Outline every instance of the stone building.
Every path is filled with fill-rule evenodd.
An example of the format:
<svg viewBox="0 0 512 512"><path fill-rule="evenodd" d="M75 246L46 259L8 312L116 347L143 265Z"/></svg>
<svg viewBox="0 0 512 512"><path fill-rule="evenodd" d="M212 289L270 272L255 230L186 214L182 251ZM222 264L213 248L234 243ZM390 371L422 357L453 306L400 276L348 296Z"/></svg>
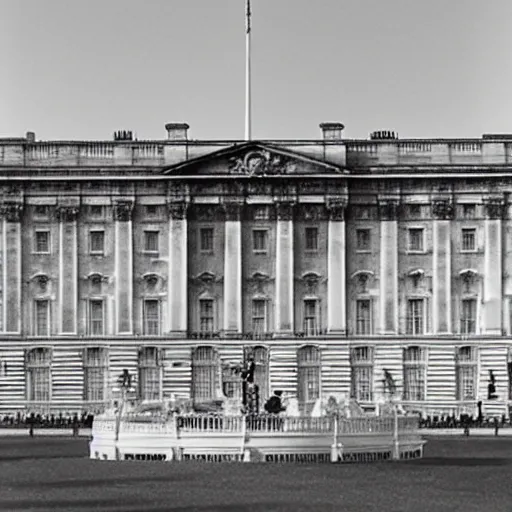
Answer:
<svg viewBox="0 0 512 512"><path fill-rule="evenodd" d="M305 410L323 393L348 393L369 410L392 393L409 409L430 413L473 412L481 399L485 414L509 414L512 392L512 274L512 217L511 200L512 136L486 135L479 139L400 139L392 132L374 132L368 140L344 140L340 123L324 123L320 140L226 141L189 141L187 124L166 124L167 140L135 141L130 132L117 132L111 141L39 141L30 131L25 138L0 140L1 215L0 260L0 414L20 411L53 412L95 411L104 407L123 368L135 375L139 396L146 401L177 395L204 402L217 396L221 387L227 395L240 393L229 372L250 350L256 359L256 379L263 399L276 388L296 397ZM496 386L490 399L488 386L491 374Z"/></svg>

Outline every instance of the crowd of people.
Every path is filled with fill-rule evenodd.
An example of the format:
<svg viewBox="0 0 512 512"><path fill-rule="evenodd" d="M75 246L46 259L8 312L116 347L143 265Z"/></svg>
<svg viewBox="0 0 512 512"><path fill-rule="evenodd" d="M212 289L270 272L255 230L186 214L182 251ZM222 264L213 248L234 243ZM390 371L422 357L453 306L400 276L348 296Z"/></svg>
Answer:
<svg viewBox="0 0 512 512"><path fill-rule="evenodd" d="M31 413L29 414L18 412L17 414L5 415L0 418L0 428L28 428L32 427L39 428L91 428L94 418L93 414L85 412L81 414L45 414L47 415Z"/></svg>

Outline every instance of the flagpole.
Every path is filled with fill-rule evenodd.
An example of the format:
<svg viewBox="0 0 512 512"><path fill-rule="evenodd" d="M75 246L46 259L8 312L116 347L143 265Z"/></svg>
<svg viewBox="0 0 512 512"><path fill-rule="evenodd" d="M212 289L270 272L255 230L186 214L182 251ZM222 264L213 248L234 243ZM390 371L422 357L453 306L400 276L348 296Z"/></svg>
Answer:
<svg viewBox="0 0 512 512"><path fill-rule="evenodd" d="M251 140L251 60L251 9L250 0L246 0L246 76L245 115L245 140L247 141Z"/></svg>

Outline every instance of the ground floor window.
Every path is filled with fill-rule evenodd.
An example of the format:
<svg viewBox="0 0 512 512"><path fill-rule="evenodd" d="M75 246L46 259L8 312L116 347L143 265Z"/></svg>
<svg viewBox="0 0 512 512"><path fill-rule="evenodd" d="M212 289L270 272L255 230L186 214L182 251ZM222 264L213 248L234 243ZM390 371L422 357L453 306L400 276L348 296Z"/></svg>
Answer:
<svg viewBox="0 0 512 512"><path fill-rule="evenodd" d="M161 399L161 359L160 350L155 347L144 347L139 350L138 370L139 376L139 380L138 384L139 390L139 398L142 400L155 401Z"/></svg>
<svg viewBox="0 0 512 512"><path fill-rule="evenodd" d="M27 397L27 401L35 401L46 402L51 400L51 349L47 348L34 348L26 352L26 375Z"/></svg>
<svg viewBox="0 0 512 512"><path fill-rule="evenodd" d="M105 396L107 380L108 356L107 349L102 347L91 347L84 350L83 367L84 365L84 401L105 401Z"/></svg>
<svg viewBox="0 0 512 512"><path fill-rule="evenodd" d="M456 390L457 400L461 401L470 400L475 400L477 393L477 348L469 346L465 346L463 347L459 347L456 352L456 380L457 388Z"/></svg>
<svg viewBox="0 0 512 512"><path fill-rule="evenodd" d="M298 368L298 391L297 395L299 403L301 406L313 405L320 396L320 369L321 363L320 356L320 352L317 347L311 346L306 346L299 349L297 354Z"/></svg>
<svg viewBox="0 0 512 512"><path fill-rule="evenodd" d="M195 348L192 355L192 396L194 403L211 401L216 398L219 376L219 360L217 352L213 347L203 347Z"/></svg>
<svg viewBox="0 0 512 512"><path fill-rule="evenodd" d="M425 400L426 374L426 364L425 349L421 347L409 347L404 349L403 356L403 366L404 388L403 396L405 401L420 401Z"/></svg>
<svg viewBox="0 0 512 512"><path fill-rule="evenodd" d="M364 346L362 347L356 347L352 348L351 353L351 397L358 401L365 402L369 402L373 400L373 375L374 371L373 352L373 347Z"/></svg>

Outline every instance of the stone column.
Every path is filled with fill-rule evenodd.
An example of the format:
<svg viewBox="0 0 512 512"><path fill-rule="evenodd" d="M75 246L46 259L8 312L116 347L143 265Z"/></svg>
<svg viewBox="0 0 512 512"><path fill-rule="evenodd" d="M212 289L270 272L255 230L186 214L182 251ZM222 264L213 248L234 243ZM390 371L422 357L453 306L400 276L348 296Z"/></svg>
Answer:
<svg viewBox="0 0 512 512"><path fill-rule="evenodd" d="M398 227L399 201L394 199L390 200L387 199L379 201L380 227L381 231L380 236L380 334L398 334Z"/></svg>
<svg viewBox="0 0 512 512"><path fill-rule="evenodd" d="M116 334L133 334L133 235L132 222L133 200L118 200L114 205L115 233L115 302L116 320L115 324Z"/></svg>
<svg viewBox="0 0 512 512"><path fill-rule="evenodd" d="M503 201L499 199L493 199L486 202L485 206L486 218L484 221L484 268L482 333L489 335L502 335L502 231L501 227L504 209Z"/></svg>
<svg viewBox="0 0 512 512"><path fill-rule="evenodd" d="M188 317L187 313L188 303L188 274L187 221L186 215L187 211L187 204L184 202L177 202L168 204L169 218L169 240L168 297L168 329L171 335L180 336L185 336L188 329Z"/></svg>
<svg viewBox="0 0 512 512"><path fill-rule="evenodd" d="M346 202L338 201L330 201L326 204L329 213L328 234L328 250L327 259L328 267L327 271L328 275L327 312L327 332L344 334L346 330L346 270L345 219L344 215L346 206Z"/></svg>
<svg viewBox="0 0 512 512"><path fill-rule="evenodd" d="M275 330L277 334L292 334L294 331L294 281L293 226L293 203L289 202L280 202L276 204L277 221L276 230L276 267L275 281L276 285L275 290Z"/></svg>
<svg viewBox="0 0 512 512"><path fill-rule="evenodd" d="M2 285L3 291L3 329L4 333L13 334L21 334L21 317L22 307L21 303L22 289L22 280L21 219L23 208L22 203L6 203L2 208L1 212L3 216L2 244L3 248L3 281Z"/></svg>
<svg viewBox="0 0 512 512"><path fill-rule="evenodd" d="M432 313L432 329L434 334L448 334L452 332L451 296L451 221L454 212L453 205L449 200L437 200L432 203L433 223L433 254Z"/></svg>
<svg viewBox="0 0 512 512"><path fill-rule="evenodd" d="M79 210L78 205L59 205L56 210L57 218L59 222L59 266L58 311L58 326L59 334L77 335L77 319L78 304L78 248L77 217Z"/></svg>
<svg viewBox="0 0 512 512"><path fill-rule="evenodd" d="M242 250L241 219L242 203L235 202L224 204L225 222L224 276L223 310L224 316L223 329L225 333L237 334L242 332Z"/></svg>

